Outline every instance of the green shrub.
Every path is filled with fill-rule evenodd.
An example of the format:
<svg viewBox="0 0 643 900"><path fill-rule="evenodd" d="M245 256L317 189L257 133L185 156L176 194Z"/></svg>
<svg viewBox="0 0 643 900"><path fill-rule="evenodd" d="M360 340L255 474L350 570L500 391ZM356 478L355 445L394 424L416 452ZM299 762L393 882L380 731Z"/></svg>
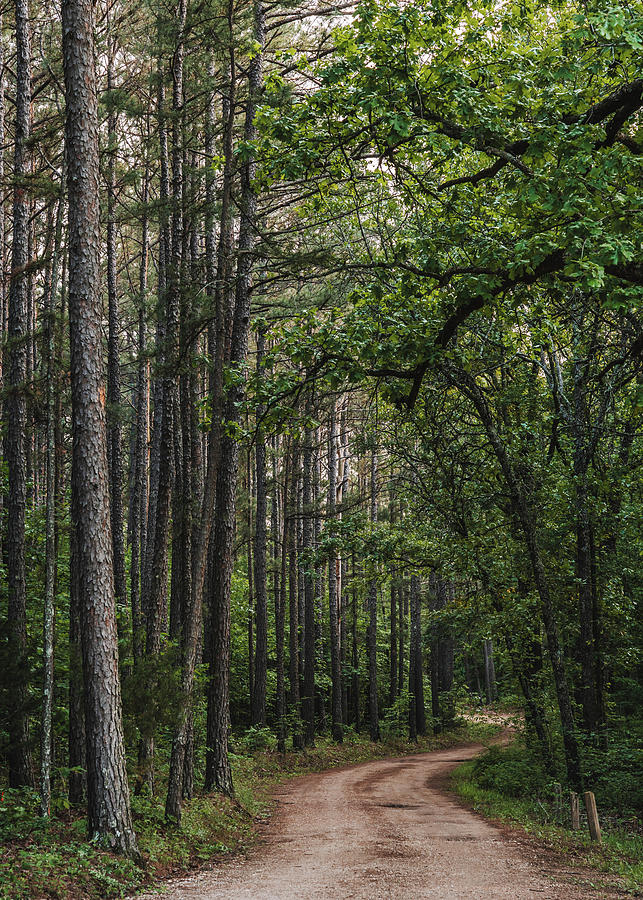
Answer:
<svg viewBox="0 0 643 900"><path fill-rule="evenodd" d="M547 789L548 779L541 765L524 747L514 746L508 748L494 747L474 761L473 776L476 783L482 787L515 798L541 794Z"/></svg>
<svg viewBox="0 0 643 900"><path fill-rule="evenodd" d="M234 742L238 753L252 753L263 750L272 749L276 746L276 739L271 729L267 727L255 726L250 726L241 737L236 738Z"/></svg>
<svg viewBox="0 0 643 900"><path fill-rule="evenodd" d="M381 732L384 739L404 736L408 734L409 728L409 710L410 696L407 689L403 689L401 693L396 699L393 705L385 711L384 716L380 723Z"/></svg>
<svg viewBox="0 0 643 900"><path fill-rule="evenodd" d="M631 732L624 732L615 737L612 744L605 749L587 748L584 754L585 777L587 788L594 791L600 809L611 811L621 815L635 814L641 816L643 812L643 746L639 735Z"/></svg>

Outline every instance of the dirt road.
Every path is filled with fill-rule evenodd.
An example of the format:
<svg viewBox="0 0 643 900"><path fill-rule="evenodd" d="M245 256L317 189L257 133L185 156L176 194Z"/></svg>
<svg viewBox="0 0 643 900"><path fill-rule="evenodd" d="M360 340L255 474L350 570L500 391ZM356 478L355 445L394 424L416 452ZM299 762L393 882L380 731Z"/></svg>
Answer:
<svg viewBox="0 0 643 900"><path fill-rule="evenodd" d="M549 898L558 900L587 897L589 893L556 875L542 871L535 856L458 803L446 790L448 774L457 764L481 751L479 746L459 747L448 750L368 763L346 769L297 778L279 790L277 811L265 830L263 844L247 858L229 862L213 870L173 882L164 896L173 900L208 900L216 898L285 898L343 898L411 900L430 898L461 900L468 898Z"/></svg>

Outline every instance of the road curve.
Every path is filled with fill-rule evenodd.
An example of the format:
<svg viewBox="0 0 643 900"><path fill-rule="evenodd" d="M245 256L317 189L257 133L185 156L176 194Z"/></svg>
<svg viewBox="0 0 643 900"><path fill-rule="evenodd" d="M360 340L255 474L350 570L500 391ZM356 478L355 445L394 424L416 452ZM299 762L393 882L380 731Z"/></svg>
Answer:
<svg viewBox="0 0 643 900"><path fill-rule="evenodd" d="M540 871L536 857L526 858L526 851L493 826L460 805L446 790L447 777L455 766L482 751L479 744L411 756L371 762L348 768L298 778L279 788L277 811L264 831L264 842L246 858L229 861L209 871L171 882L163 896L168 900L214 900L220 898L252 898L256 900L285 900L289 898L348 898L397 900L487 898L570 900L589 896L582 889Z"/></svg>

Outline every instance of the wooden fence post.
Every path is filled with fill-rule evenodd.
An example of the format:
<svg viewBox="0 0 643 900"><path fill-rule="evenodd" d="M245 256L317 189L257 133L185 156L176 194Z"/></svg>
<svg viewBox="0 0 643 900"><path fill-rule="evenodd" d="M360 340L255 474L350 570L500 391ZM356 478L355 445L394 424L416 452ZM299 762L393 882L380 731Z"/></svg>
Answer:
<svg viewBox="0 0 643 900"><path fill-rule="evenodd" d="M577 793L572 791L570 794L571 816L571 828L575 831L579 830L580 826L580 816L579 797Z"/></svg>
<svg viewBox="0 0 643 900"><path fill-rule="evenodd" d="M586 791L584 794L584 800L587 814L589 830L591 839L600 844L602 840L594 793L590 791Z"/></svg>

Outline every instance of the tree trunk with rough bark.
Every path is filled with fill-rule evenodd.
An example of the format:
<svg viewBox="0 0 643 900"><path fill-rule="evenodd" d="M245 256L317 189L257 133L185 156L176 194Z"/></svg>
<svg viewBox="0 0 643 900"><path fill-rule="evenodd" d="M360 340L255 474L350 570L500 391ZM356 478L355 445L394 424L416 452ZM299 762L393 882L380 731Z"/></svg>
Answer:
<svg viewBox="0 0 643 900"><path fill-rule="evenodd" d="M411 629L410 676L409 681L413 698L411 704L415 718L416 728L416 733L420 735L426 734L426 719L424 703L422 647L420 578L414 573L411 577L411 593L410 597Z"/></svg>
<svg viewBox="0 0 643 900"><path fill-rule="evenodd" d="M134 858L139 856L130 811L122 727L109 497L105 400L102 378L101 339L98 114L96 87L93 4L87 0L64 0L62 8L63 52L67 113L65 133L68 167L69 239L69 307L73 444L72 475L72 519L76 531L81 594L80 612L85 698L85 716L87 743L88 829L91 839Z"/></svg>
<svg viewBox="0 0 643 900"><path fill-rule="evenodd" d="M117 279L116 227L115 217L116 197L117 114L111 105L108 116L107 179L107 284L108 306L107 381L108 439L108 462L115 591L117 611L121 617L125 613L127 598L123 525L123 469L120 412L121 395L120 397L119 318ZM107 88L109 93L114 90L113 69L116 44L111 34L108 38L108 57Z"/></svg>
<svg viewBox="0 0 643 900"><path fill-rule="evenodd" d="M148 416L148 364L145 355L145 321L149 240L149 230L146 206L148 202L148 174L147 169L144 177L142 202L144 209L142 225L141 254L139 269L139 296L137 350L137 380L136 395L135 444L133 470L130 589L133 654L135 667L143 656L144 644L143 618L141 604L142 568L145 555L148 488L148 468L147 449L149 421Z"/></svg>
<svg viewBox="0 0 643 900"><path fill-rule="evenodd" d="M73 527L70 531L70 569L69 573L70 587L69 630L69 712L68 757L70 771L68 787L68 797L71 805L80 805L85 801L87 784L86 777L86 747L85 724L80 615L81 594L78 561L77 538Z"/></svg>
<svg viewBox="0 0 643 900"><path fill-rule="evenodd" d="M352 596L351 637L351 658L352 670L351 687L353 719L355 730L359 733L361 724L360 709L360 688L359 665L358 636L358 595L357 586L355 582L356 576L356 570L355 555L353 552L352 557L352 577L353 583L351 592Z"/></svg>
<svg viewBox="0 0 643 900"><path fill-rule="evenodd" d="M288 557L287 532L288 496L290 477L290 455L288 446L286 446L284 456L283 489L283 497L281 523L278 522L278 493L276 463L276 447L273 456L273 483L274 489L272 527L273 531L275 576L275 622L277 685L276 707L278 751L284 753L286 749L285 740L286 735L285 720L286 705L285 688L285 621ZM277 566L278 560L280 566L279 577L277 573Z"/></svg>
<svg viewBox="0 0 643 900"><path fill-rule="evenodd" d="M367 639L369 670L369 729L371 741L380 741L377 678L377 597L378 591L377 580L374 575L369 585L368 594L368 609L369 615ZM377 521L378 514L377 503L377 452L373 450L371 456L370 489L370 516L373 526Z"/></svg>
<svg viewBox="0 0 643 900"><path fill-rule="evenodd" d="M303 513L302 548L304 556L304 678L302 702L302 713L304 721L304 739L306 745L313 745L315 737L315 639L314 577L312 557L313 547L312 473L313 465L312 428L306 428L303 452L302 492Z"/></svg>
<svg viewBox="0 0 643 900"><path fill-rule="evenodd" d="M9 654L13 667L10 711L9 782L11 787L33 786L34 781L29 739L28 698L29 664L27 650L25 548L25 512L27 500L27 416L26 393L28 373L29 312L28 303L29 286L28 282L30 205L27 181L30 169L31 89L31 54L28 0L16 0L15 9L16 44L16 100L14 157L13 226L8 318L8 377L6 454L9 480L8 491L7 538Z"/></svg>
<svg viewBox="0 0 643 900"><path fill-rule="evenodd" d="M299 651L299 571L297 551L296 529L298 506L298 474L299 468L297 447L293 444L292 453L292 475L289 496L289 507L287 517L287 532L289 567L289 698L292 721L292 735L293 749L301 749L303 745L303 737L301 729L300 686Z"/></svg>
<svg viewBox="0 0 643 900"><path fill-rule="evenodd" d="M208 693L208 714L206 760L206 789L214 788L229 795L234 794L228 749L229 709L230 603L239 455L239 440L233 435L226 432L222 439L217 486L217 519L213 536L216 560L211 597L211 628L212 650L210 657L210 681ZM241 215L230 356L231 368L241 369L247 358L250 315L250 286L256 230L257 197L255 191L256 159L251 152L241 171ZM248 67L249 96L246 106L244 138L248 145L256 139L255 115L263 84L262 71L265 28L263 4L256 0L254 7L254 38L258 49ZM229 388L225 403L224 418L226 422L238 423L246 385L239 376Z"/></svg>
<svg viewBox="0 0 643 900"><path fill-rule="evenodd" d="M57 494L56 473L55 392L56 385L55 334L56 299L58 291L58 273L62 244L63 203L59 202L56 209L54 242L51 265L47 273L45 286L47 387L46 392L46 508L45 595L43 623L43 694L41 732L40 809L41 815L47 817L50 812L51 790L51 776L52 720L54 692L54 656L55 598L57 575L57 542L56 519Z"/></svg>
<svg viewBox="0 0 643 900"><path fill-rule="evenodd" d="M8 328L8 302L6 268L6 250L5 241L6 215L4 202L0 202L0 253L0 311L0 415L4 419L6 415L6 401L5 397L6 379L6 361L7 357L6 344ZM3 34L3 14L0 10L0 185L5 183L4 151L5 141L5 52ZM6 446L6 435L0 441L0 458L4 462ZM5 497L4 492L0 490L0 517L4 516L5 504ZM0 566L4 561L5 550L4 541L0 541Z"/></svg>
<svg viewBox="0 0 643 900"><path fill-rule="evenodd" d="M267 598L267 577L266 564L267 542L266 517L267 513L266 478L266 447L263 427L258 423L255 440L255 463L256 507L254 553L255 638L256 646L254 657L255 668L253 690L251 698L251 725L263 727L266 723L267 640L268 635ZM257 357L256 364L258 377L260 372L265 349L265 333L261 329L257 336ZM258 421L262 417L263 409L260 403L257 412Z"/></svg>
<svg viewBox="0 0 643 900"><path fill-rule="evenodd" d="M328 581L331 669L331 710L333 739L339 742L343 741L342 714L342 683L339 616L339 594L338 573L339 561L336 549L332 546L328 557L329 573ZM336 513L337 481L337 425L335 400L331 401L328 452L329 479L328 494L328 518L332 522Z"/></svg>

